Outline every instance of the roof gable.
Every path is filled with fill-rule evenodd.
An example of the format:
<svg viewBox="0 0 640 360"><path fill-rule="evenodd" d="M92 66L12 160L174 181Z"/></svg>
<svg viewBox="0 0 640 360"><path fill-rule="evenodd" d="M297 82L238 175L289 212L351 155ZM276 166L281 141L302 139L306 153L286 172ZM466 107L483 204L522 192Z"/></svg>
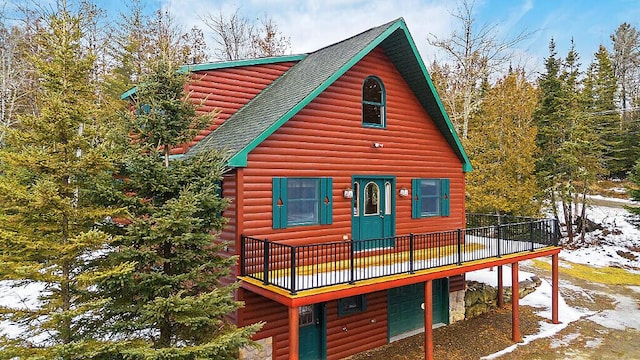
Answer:
<svg viewBox="0 0 640 360"><path fill-rule="evenodd" d="M398 19L311 53L277 79L204 139L191 148L186 156L211 149L224 149L230 153L229 165L235 167L243 167L247 165L247 155L257 146L315 98L348 70L376 47L381 46L434 121L463 164L463 171L471 171L471 165L439 98L403 19Z"/></svg>

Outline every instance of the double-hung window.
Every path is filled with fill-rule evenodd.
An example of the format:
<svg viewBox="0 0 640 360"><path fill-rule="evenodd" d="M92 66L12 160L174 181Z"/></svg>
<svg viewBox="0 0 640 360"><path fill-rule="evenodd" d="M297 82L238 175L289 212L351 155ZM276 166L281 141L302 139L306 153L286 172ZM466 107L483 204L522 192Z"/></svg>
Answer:
<svg viewBox="0 0 640 360"><path fill-rule="evenodd" d="M417 218L441 216L449 216L449 191L450 183L449 179L432 179L427 178L423 179L412 179L412 218Z"/></svg>
<svg viewBox="0 0 640 360"><path fill-rule="evenodd" d="M278 177L273 179L273 229L279 229L294 226L298 226L324 224L331 224L332 220L332 178L290 178Z"/></svg>
<svg viewBox="0 0 640 360"><path fill-rule="evenodd" d="M362 92L362 118L363 126L368 127L376 127L385 128L385 92L383 84L381 80L374 76L368 76L363 83Z"/></svg>

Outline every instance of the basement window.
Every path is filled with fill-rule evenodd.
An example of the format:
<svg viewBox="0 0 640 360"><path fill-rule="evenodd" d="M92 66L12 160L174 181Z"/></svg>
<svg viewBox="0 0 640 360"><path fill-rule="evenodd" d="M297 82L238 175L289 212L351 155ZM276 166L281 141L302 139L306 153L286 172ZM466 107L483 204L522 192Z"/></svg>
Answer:
<svg viewBox="0 0 640 360"><path fill-rule="evenodd" d="M340 317L362 312L366 310L366 299L364 294L355 296L344 298L338 300L338 316Z"/></svg>

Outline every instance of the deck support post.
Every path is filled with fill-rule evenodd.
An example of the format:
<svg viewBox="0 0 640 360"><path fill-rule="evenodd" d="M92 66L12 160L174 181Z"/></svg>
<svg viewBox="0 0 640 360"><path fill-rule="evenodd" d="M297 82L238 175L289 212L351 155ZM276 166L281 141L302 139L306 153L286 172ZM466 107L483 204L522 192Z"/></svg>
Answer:
<svg viewBox="0 0 640 360"><path fill-rule="evenodd" d="M559 256L560 255L556 254L552 255L552 324L559 324L558 306L559 296L559 270L558 266L559 266L558 260Z"/></svg>
<svg viewBox="0 0 640 360"><path fill-rule="evenodd" d="M433 299L432 284L432 280L427 280L424 285L424 306L425 346L425 360L434 360L433 328Z"/></svg>
<svg viewBox="0 0 640 360"><path fill-rule="evenodd" d="M503 293L504 295L503 282L503 267L504 266L500 265L497 268L498 283L497 304L498 308L503 308L504 306L504 298Z"/></svg>
<svg viewBox="0 0 640 360"><path fill-rule="evenodd" d="M515 342L521 342L522 340L520 331L519 310L519 291L518 268L518 262L511 263L512 277L512 336L512 340Z"/></svg>
<svg viewBox="0 0 640 360"><path fill-rule="evenodd" d="M288 307L289 327L289 340L288 338L289 355L288 360L298 360L299 354L299 307Z"/></svg>

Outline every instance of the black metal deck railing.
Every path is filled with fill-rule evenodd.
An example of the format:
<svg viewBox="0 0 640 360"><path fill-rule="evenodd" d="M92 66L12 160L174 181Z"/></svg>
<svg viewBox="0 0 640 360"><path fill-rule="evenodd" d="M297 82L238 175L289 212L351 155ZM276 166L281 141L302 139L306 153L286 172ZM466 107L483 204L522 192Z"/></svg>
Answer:
<svg viewBox="0 0 640 360"><path fill-rule="evenodd" d="M558 245L557 223L555 219L531 220L527 221L431 233L402 235L393 237L358 241L344 241L294 246L246 236L242 235L241 250L241 275L262 281L266 285L272 285L286 290L293 294L299 291L346 283L353 284L359 281L451 265L461 265L467 262L491 258L498 258L504 255L531 251Z"/></svg>

